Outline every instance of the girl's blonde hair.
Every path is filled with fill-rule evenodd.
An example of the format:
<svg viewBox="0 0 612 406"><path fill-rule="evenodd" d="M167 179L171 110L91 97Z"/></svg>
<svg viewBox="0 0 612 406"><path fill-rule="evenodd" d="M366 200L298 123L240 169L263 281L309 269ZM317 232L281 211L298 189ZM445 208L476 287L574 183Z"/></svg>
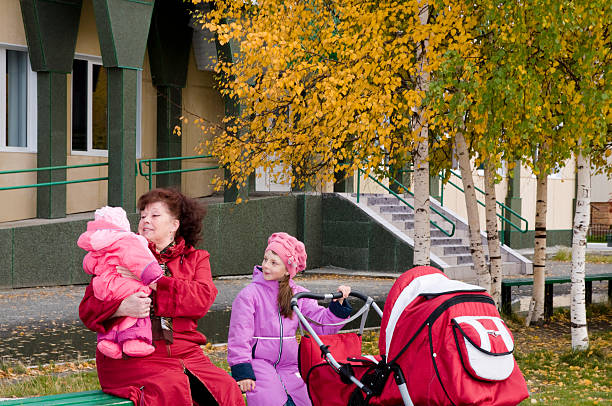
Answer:
<svg viewBox="0 0 612 406"><path fill-rule="evenodd" d="M289 283L290 279L288 275L285 275L279 282L278 302L281 315L284 317L291 319L293 318L293 311L291 307L291 299L293 295L293 291Z"/></svg>

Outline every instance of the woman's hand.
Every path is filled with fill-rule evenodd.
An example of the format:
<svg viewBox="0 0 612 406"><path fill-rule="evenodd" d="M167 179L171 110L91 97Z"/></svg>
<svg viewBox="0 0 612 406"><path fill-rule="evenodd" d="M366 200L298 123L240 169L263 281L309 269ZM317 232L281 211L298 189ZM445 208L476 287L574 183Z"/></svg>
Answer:
<svg viewBox="0 0 612 406"><path fill-rule="evenodd" d="M341 304L343 304L344 299L348 297L351 291L351 287L349 286L342 285L338 287L337 291L342 293L343 297L339 299L335 299L336 302L336 300Z"/></svg>
<svg viewBox="0 0 612 406"><path fill-rule="evenodd" d="M144 318L149 317L150 311L151 299L148 295L143 292L137 292L129 296L124 299L115 313L110 317L123 317L125 316L137 318Z"/></svg>
<svg viewBox="0 0 612 406"><path fill-rule="evenodd" d="M250 379L244 379L237 382L237 383L241 391L244 393L248 391L251 391L255 389L256 383L254 380Z"/></svg>

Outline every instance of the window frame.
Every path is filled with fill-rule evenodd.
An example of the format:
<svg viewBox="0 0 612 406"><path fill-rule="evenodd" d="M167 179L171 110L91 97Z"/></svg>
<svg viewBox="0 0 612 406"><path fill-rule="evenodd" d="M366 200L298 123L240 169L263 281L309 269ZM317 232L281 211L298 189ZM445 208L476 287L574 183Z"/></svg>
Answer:
<svg viewBox="0 0 612 406"><path fill-rule="evenodd" d="M0 78L4 78L0 82L0 152L37 153L37 112L38 107L37 92L37 74L32 69L29 56L28 47L12 44L0 43ZM23 147L7 146L7 133L6 129L7 121L6 100L7 96L6 81L6 50L25 52L27 56L27 64L28 70L26 78L27 84L27 89L26 114L27 118L26 139L27 146Z"/></svg>
<svg viewBox="0 0 612 406"><path fill-rule="evenodd" d="M91 83L93 79L93 72L92 65L100 65L104 70L102 58L98 56L76 53L73 59L87 61L87 141L87 151L72 150L72 124L70 128L69 140L69 144L70 155L77 156L85 156L108 157L108 149L93 149L93 127L92 123L93 113L93 95L91 89ZM142 136L141 132L142 108L142 70L138 70L137 79L137 104L136 113L137 117L136 130L136 157L138 160L141 156L141 150ZM69 118L71 124L73 111L72 107L73 93L73 76L71 72L70 83L70 114Z"/></svg>

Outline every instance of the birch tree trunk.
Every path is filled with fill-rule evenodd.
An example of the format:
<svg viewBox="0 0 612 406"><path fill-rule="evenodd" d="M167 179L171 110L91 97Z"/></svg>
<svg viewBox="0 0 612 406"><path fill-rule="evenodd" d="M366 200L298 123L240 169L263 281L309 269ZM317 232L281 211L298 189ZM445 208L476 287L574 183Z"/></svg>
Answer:
<svg viewBox="0 0 612 406"><path fill-rule="evenodd" d="M496 211L496 199L495 184L494 169L489 162L485 164L485 196L486 218L487 240L488 250L489 254L490 268L491 286L490 293L499 309L501 305L501 284L503 275L502 268L501 253L497 220Z"/></svg>
<svg viewBox="0 0 612 406"><path fill-rule="evenodd" d="M421 140L418 143L417 150L414 159L415 164L414 173L414 256L413 265L430 265L430 213L429 190L429 168L428 145L428 128L422 108L419 114L420 136ZM427 57L426 52L428 41L424 40L417 49L417 57L421 69L418 86L421 93L427 92L429 85L429 75L426 69L424 68L427 63ZM429 13L428 5L425 1L423 6L420 10L419 18L422 25L427 24Z"/></svg>
<svg viewBox="0 0 612 406"><path fill-rule="evenodd" d="M533 312L526 322L542 322L544 318L545 284L546 270L546 238L547 196L547 188L548 174L541 170L537 177L536 204L535 231L534 256L533 263L534 281L532 295L532 302L534 303Z"/></svg>
<svg viewBox="0 0 612 406"><path fill-rule="evenodd" d="M577 158L577 185L576 208L574 220L572 246L571 298L570 312L571 316L571 339L572 349L577 350L584 350L588 348L589 342L587 327L585 296L585 279L586 234L589 226L590 220L591 179L590 174L590 157L578 153Z"/></svg>
<svg viewBox="0 0 612 406"><path fill-rule="evenodd" d="M490 292L491 288L491 276L487 267L480 232L480 225L477 201L474 186L470 161L467 145L464 137L462 133L458 132L455 139L456 146L464 189L465 198L468 220L470 244L470 249L476 274L476 283Z"/></svg>

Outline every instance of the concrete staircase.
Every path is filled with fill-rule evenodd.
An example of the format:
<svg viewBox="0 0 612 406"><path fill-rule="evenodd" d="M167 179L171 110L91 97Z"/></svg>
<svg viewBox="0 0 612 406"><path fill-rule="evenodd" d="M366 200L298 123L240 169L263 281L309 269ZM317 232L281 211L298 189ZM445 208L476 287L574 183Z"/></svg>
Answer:
<svg viewBox="0 0 612 406"><path fill-rule="evenodd" d="M476 276L470 251L467 221L446 208L440 206L438 202L432 199L431 206L448 218L455 224L455 233L450 237L432 224L430 229L431 243L431 260L433 264L438 264L450 278L474 283ZM390 194L361 194L359 204L355 194L341 194L347 199L360 208L386 228L414 247L414 214L412 209ZM504 244L501 248L504 276L511 275L523 275L532 273L532 262ZM452 224L431 210L431 219L449 234L452 230ZM413 198L408 195L401 195L404 200L413 205ZM486 247L487 241L485 232L481 232L482 244Z"/></svg>

